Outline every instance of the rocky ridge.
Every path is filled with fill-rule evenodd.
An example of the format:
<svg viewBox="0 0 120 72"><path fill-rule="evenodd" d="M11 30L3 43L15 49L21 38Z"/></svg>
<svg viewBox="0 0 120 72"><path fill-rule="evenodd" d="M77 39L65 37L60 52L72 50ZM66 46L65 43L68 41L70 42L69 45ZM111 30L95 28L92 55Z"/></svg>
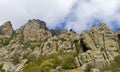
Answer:
<svg viewBox="0 0 120 72"><path fill-rule="evenodd" d="M0 40L1 38L0 45L0 64L2 65L1 70L3 70L6 72L21 72L28 63L28 57L29 57L33 56L37 58L42 55L45 56L46 56L58 53L70 53L75 54L74 57L74 59L76 63L76 67L85 70L87 64L92 64L98 69L102 69L105 65L110 63L117 55L119 55L118 51L120 48L120 32L119 30L115 32L111 31L107 26L107 25L103 23L102 22L100 26L94 26L90 29L92 30L86 30L81 33L82 34L78 34L73 30L72 29L68 32L66 29L60 30L49 30L46 26L45 22L41 21L37 19L32 19L34 20L29 20L25 25L16 30L13 30L11 22L9 21L0 26ZM95 72L97 71L92 71Z"/></svg>

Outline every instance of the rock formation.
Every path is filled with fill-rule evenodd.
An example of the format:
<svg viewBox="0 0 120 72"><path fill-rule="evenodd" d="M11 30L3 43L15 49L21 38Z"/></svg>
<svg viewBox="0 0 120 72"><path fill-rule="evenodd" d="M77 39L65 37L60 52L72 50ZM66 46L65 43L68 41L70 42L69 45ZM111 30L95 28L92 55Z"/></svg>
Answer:
<svg viewBox="0 0 120 72"><path fill-rule="evenodd" d="M49 38L51 35L51 33L46 26L45 22L38 20L32 19L34 20L30 20L20 29L22 33L20 34L22 34L24 39L33 41L37 40L40 41L38 40L43 40Z"/></svg>
<svg viewBox="0 0 120 72"><path fill-rule="evenodd" d="M76 66L79 68L85 69L87 64L92 64L97 68L95 69L100 69L114 59L114 57L118 55L119 54L118 51L120 47L120 32L119 30L115 32L114 32L108 28L106 24L102 23L101 24L100 26L94 26L88 31L89 30L84 31L80 34L78 34L73 30L72 29L68 32L66 29L62 30L49 30L46 26L45 22L41 21L37 19L32 19L34 20L29 20L26 24L22 26L18 29L17 30L13 30L10 20L1 26L0 27L0 36L1 40L0 56L0 65L2 65L2 67L0 70L4 70L6 72L21 72L27 64L29 62L29 58L32 57L36 57L37 59L40 55L47 56L54 54L60 53L61 54L68 53L72 53L74 56L75 61L77 64ZM77 51L77 56L76 54ZM62 66L57 66L60 67ZM7 36L7 40L6 38Z"/></svg>
<svg viewBox="0 0 120 72"><path fill-rule="evenodd" d="M8 37L12 35L13 34L13 30L12 25L10 21L9 21L5 23L1 26L0 27L0 36Z"/></svg>

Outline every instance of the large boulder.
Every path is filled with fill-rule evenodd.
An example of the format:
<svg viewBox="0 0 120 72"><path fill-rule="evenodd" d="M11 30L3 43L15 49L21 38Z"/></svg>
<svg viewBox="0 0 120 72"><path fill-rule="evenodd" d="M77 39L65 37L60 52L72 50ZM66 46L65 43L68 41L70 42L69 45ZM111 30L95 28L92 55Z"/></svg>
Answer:
<svg viewBox="0 0 120 72"><path fill-rule="evenodd" d="M115 33L110 30L104 23L100 23L102 24L98 27L99 26L93 26L91 30L89 31L84 31L81 35L81 45L83 49L84 51L85 49L84 53L81 53L76 60L78 64L78 66L80 66L85 67L83 66L89 63L94 64L95 68L103 68L103 66L113 60L116 55L117 57L118 53L117 51L119 47L119 32Z"/></svg>
<svg viewBox="0 0 120 72"><path fill-rule="evenodd" d="M101 23L100 27L99 25L99 30L103 32L104 33L109 33L109 34L113 33L110 29L105 23Z"/></svg>
<svg viewBox="0 0 120 72"><path fill-rule="evenodd" d="M6 22L1 26L0 27L0 36L10 37L13 33L13 30L12 25L10 21L7 22Z"/></svg>
<svg viewBox="0 0 120 72"><path fill-rule="evenodd" d="M17 69L16 67L15 72L19 72L22 71L22 70L25 65L27 61L27 59L23 60L22 59L22 63L17 65Z"/></svg>
<svg viewBox="0 0 120 72"><path fill-rule="evenodd" d="M93 26L91 30L91 36L97 48L101 50L101 51L105 51L105 50L109 52L107 53L111 52L110 53L113 57L117 55L117 53L116 52L119 47L118 35L110 30L106 24L102 23L101 24L98 28L98 26Z"/></svg>
<svg viewBox="0 0 120 72"><path fill-rule="evenodd" d="M89 35L85 32L84 31L81 35L81 42L84 48L88 49L89 51L89 49L92 50L96 50L96 47L94 42Z"/></svg>
<svg viewBox="0 0 120 72"><path fill-rule="evenodd" d="M22 28L21 26L21 33L22 31L21 35L22 34L24 39L27 40L33 41L38 40L44 40L48 38L52 35L51 33L46 26L45 22L41 21L37 19L35 20L34 18L33 20L29 20Z"/></svg>
<svg viewBox="0 0 120 72"><path fill-rule="evenodd" d="M16 68L15 65L14 65L10 62L6 62L5 64L4 62L2 69L6 72L13 72L15 69Z"/></svg>

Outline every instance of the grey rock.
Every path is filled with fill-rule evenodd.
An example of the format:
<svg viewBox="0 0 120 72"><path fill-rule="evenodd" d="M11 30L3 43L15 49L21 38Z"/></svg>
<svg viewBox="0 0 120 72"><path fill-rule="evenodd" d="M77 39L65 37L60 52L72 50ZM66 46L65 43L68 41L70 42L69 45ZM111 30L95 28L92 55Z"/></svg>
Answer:
<svg viewBox="0 0 120 72"><path fill-rule="evenodd" d="M20 29L24 39L27 40L34 41L37 40L35 41L44 40L48 38L51 37L52 34L51 33L46 26L45 22L38 20L32 19L34 20L30 20L22 27L20 28L22 29Z"/></svg>
<svg viewBox="0 0 120 72"><path fill-rule="evenodd" d="M16 68L15 65L14 65L10 62L6 62L5 64L4 62L2 69L6 72L13 72L15 69Z"/></svg>
<svg viewBox="0 0 120 72"><path fill-rule="evenodd" d="M10 37L13 33L14 32L12 26L11 22L9 21L7 22L6 22L1 26L0 27L0 35L4 36L5 37Z"/></svg>

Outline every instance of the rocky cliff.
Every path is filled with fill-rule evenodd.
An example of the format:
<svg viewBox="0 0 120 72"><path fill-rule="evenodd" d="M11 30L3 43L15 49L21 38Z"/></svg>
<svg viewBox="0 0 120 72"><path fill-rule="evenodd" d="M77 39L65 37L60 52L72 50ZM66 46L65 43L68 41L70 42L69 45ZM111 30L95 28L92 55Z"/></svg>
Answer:
<svg viewBox="0 0 120 72"><path fill-rule="evenodd" d="M16 30L13 30L12 25L10 21L7 22L1 26L0 27L0 68L1 72L29 72L25 69L29 64L36 63L33 61L35 61L40 57L44 56L47 57L47 61L54 61L54 55L57 55L60 60L64 62L66 58L65 54L69 54L73 56L73 60L75 63L75 65L70 67L68 67L63 68L63 70L64 72L64 69L75 68L79 68L85 70L87 65L90 64L94 65L95 69L98 70L102 69L103 67L107 65L112 61L115 59L113 58L119 55L120 45L120 32L119 30L115 32L111 31L107 26L107 25L103 23L102 22L100 26L94 26L90 29L92 30L86 30L81 33L82 34L78 34L73 30L67 31L66 29L60 30L49 30L46 26L45 22L41 21L37 19L32 19L34 20L29 20L25 25ZM53 72L57 69L62 68L60 63L59 65L54 67L50 67L50 71ZM43 69L41 69L41 72L46 72L48 71L44 71L44 67ZM42 64L41 63L40 68L44 65ZM97 72L95 71L93 70L93 72ZM37 71L35 72L39 72L40 70L39 71ZM64 63L63 66L64 67Z"/></svg>

